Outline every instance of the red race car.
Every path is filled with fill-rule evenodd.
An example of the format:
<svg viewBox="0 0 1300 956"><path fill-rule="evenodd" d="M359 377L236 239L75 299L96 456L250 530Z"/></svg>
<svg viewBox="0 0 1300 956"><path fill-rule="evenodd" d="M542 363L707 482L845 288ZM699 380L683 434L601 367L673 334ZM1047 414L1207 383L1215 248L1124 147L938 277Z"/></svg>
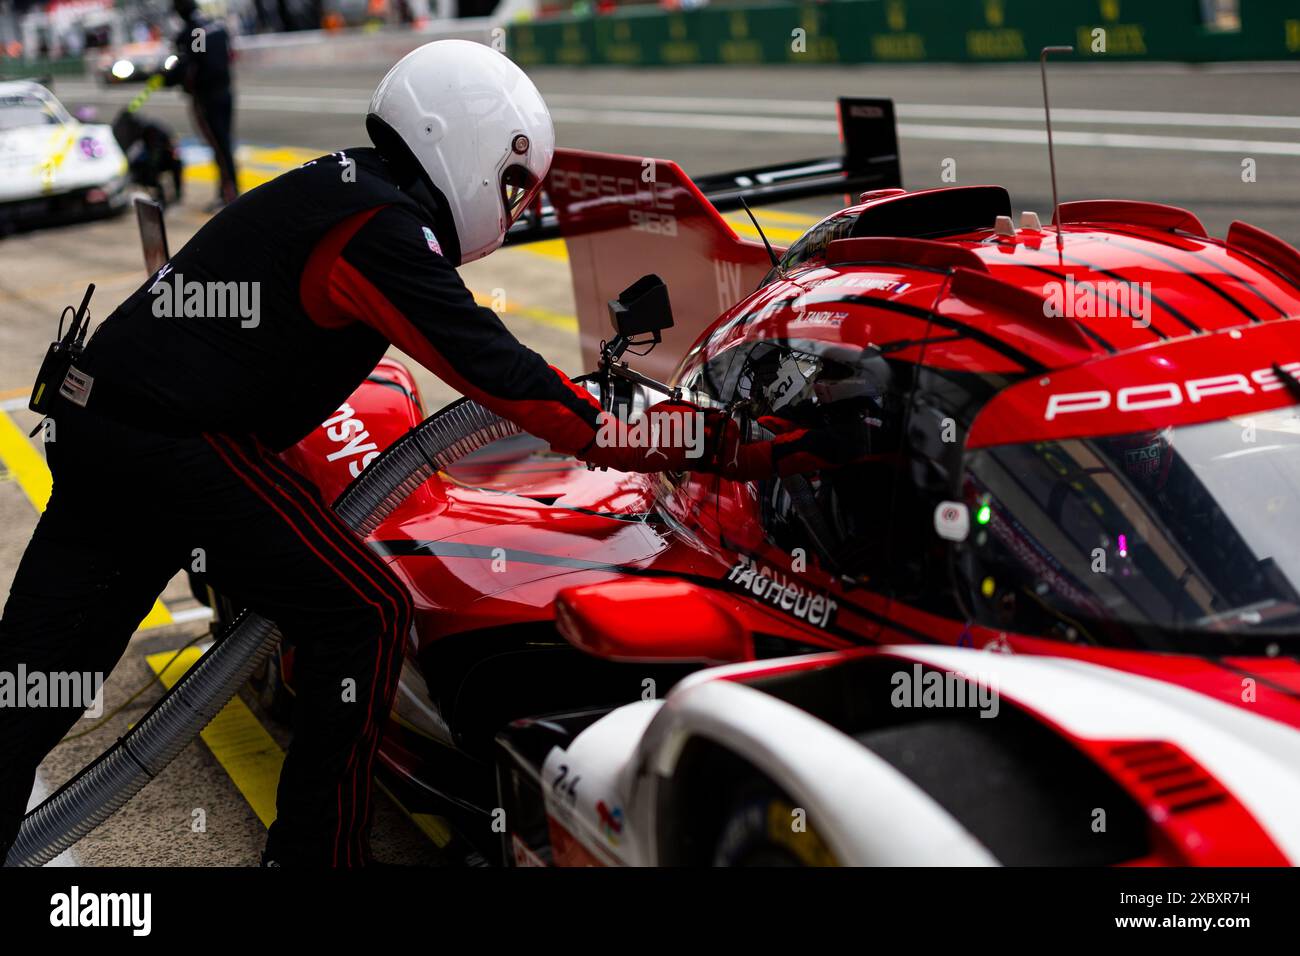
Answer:
<svg viewBox="0 0 1300 956"><path fill-rule="evenodd" d="M1066 202L1052 216L1014 215L1007 191L998 185L903 191L889 100L841 100L844 157L690 181L673 162L560 150L547 183L547 200L511 238L565 237L592 388L609 409L638 412L673 393L730 415L744 442L802 433L814 451L757 481L733 481L698 472L649 476L588 470L465 400L427 418L411 375L386 360L341 409L288 455L386 556L415 596L418 617L381 758L386 785L409 810L437 815L439 840L468 859L519 864L1289 864L1300 858L1300 252L1243 222L1213 239L1189 211L1138 201ZM734 235L719 207L868 189L778 254ZM284 701L293 687L292 649L284 648L262 676L269 697ZM658 346L629 369L623 355L642 344ZM605 303L630 284L609 329ZM658 307L667 286L676 323Z"/></svg>
<svg viewBox="0 0 1300 956"><path fill-rule="evenodd" d="M591 385L608 406L639 410L672 393L731 414L748 441L795 428L824 436L825 454L786 474L743 483L692 472L650 477L592 471L525 436L502 437L445 465L370 533L415 594L420 618L382 759L403 803L442 814L483 856L520 863L891 862L1275 864L1300 861L1300 392L1300 252L1242 222L1214 240L1189 211L1139 201L1064 202L1055 227L1027 211L1014 220L1008 192L997 185L902 191L889 101L844 100L845 158L691 182L672 162L561 151L547 184L550 204L517 238L561 233L568 244L585 349L602 371ZM292 454L329 496L342 491L368 459L425 417L409 374L392 362ZM737 238L716 207L841 189L854 177L877 188L811 229L771 264L764 246ZM678 322L670 332L645 321L609 331L605 302L648 270L665 279ZM636 367L669 383L623 372L617 342L667 339Z"/></svg>

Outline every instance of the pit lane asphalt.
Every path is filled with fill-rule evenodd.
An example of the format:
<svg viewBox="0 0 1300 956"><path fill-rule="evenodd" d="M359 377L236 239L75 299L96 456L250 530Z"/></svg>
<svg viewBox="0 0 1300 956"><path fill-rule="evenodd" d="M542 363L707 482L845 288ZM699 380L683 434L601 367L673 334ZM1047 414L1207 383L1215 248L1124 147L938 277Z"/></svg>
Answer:
<svg viewBox="0 0 1300 956"><path fill-rule="evenodd" d="M1002 183L1010 188L1014 208L1050 213L1050 181L1041 131L1041 96L1036 66L980 68L947 67L534 71L554 111L560 144L673 159L694 174L835 153L833 98L837 95L891 95L900 105L904 180L912 188L941 185L945 160L954 160L957 184ZM1061 199L1136 198L1179 204L1200 215L1213 235L1238 217L1300 243L1300 109L1294 105L1300 73L1288 66L1243 64L1231 66L1054 66L1051 76ZM35 417L11 407L24 396L63 305L77 302L88 280L98 284L92 315L100 319L142 280L143 271L133 219L126 218L0 238L0 398L15 429L30 430ZM120 814L77 847L63 862L160 865L247 865L256 861L264 830L250 802L206 745L197 741ZM381 68L341 64L328 68L239 70L236 127L250 184L322 152L366 142L361 117ZM553 245L500 252L463 270L468 284L484 299L505 295L505 319L520 337L568 372L580 372L563 248ZM175 649L204 631L181 578L162 597L173 621L139 631L105 690L108 712L153 678L148 656ZM14 471L12 435L0 480L0 594L6 592L35 520L39 483L30 462ZM41 785L53 789L143 714L160 692L157 682L98 732L61 744L42 766ZM380 857L432 864L441 859L418 829L386 801L381 801L374 836ZM167 215L172 247L177 248L205 219L199 209L213 191L211 166L193 170L186 204ZM55 85L66 106L96 105L105 121L140 88L111 89L78 79ZM782 244L834 206L830 200L795 203L762 218ZM186 109L177 94L162 91L143 110L191 135ZM421 371L427 403L435 409L455 394ZM284 747L288 735L251 702L256 720L270 732L272 750ZM1242 182L1242 161L1256 161L1256 182ZM194 830L194 809L204 809L205 830Z"/></svg>

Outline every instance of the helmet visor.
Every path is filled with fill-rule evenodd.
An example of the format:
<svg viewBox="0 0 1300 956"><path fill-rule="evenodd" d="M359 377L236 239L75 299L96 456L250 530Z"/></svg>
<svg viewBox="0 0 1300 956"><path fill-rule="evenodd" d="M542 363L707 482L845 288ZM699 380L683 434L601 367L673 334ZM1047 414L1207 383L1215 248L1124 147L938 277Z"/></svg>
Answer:
<svg viewBox="0 0 1300 956"><path fill-rule="evenodd" d="M542 183L526 166L514 164L506 167L501 176L501 192L507 227L515 222L519 216L532 202L540 190Z"/></svg>

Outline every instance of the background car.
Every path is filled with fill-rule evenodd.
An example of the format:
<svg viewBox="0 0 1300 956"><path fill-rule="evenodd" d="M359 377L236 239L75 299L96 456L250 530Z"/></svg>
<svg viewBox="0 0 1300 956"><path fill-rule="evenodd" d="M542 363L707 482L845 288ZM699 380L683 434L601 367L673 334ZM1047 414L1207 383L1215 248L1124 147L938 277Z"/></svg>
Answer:
<svg viewBox="0 0 1300 956"><path fill-rule="evenodd" d="M128 162L108 125L85 124L73 117L47 88L33 81L0 82L0 229L115 215L125 210L129 197Z"/></svg>
<svg viewBox="0 0 1300 956"><path fill-rule="evenodd" d="M104 85L147 82L154 75L165 72L176 62L177 58L168 45L160 40L150 40L124 45L104 53L96 62L95 70Z"/></svg>

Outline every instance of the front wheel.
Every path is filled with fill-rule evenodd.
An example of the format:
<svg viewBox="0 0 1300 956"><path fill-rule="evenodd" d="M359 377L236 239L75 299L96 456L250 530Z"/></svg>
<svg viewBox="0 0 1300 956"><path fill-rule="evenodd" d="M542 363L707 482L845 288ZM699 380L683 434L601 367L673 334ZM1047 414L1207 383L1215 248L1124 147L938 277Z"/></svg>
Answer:
<svg viewBox="0 0 1300 956"><path fill-rule="evenodd" d="M836 866L837 862L810 822L804 809L793 806L789 800L769 785L753 785L742 789L726 815L714 850L713 865L723 867L811 867Z"/></svg>

